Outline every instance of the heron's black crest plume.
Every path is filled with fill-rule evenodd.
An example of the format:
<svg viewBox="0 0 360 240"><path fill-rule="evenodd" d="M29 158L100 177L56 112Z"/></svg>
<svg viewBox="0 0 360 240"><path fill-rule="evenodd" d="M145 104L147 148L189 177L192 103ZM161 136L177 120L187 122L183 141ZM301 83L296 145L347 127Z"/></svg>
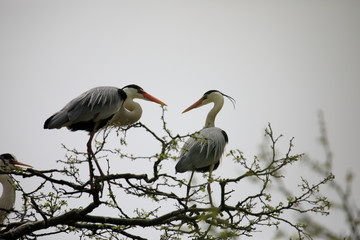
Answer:
<svg viewBox="0 0 360 240"><path fill-rule="evenodd" d="M139 92L143 92L144 90L139 86L135 84L132 84L128 85L122 88L122 89L127 88L133 88L137 90Z"/></svg>
<svg viewBox="0 0 360 240"><path fill-rule="evenodd" d="M204 95L208 95L214 92L218 92L222 94L220 91L216 90L210 90L206 92L205 91Z"/></svg>
<svg viewBox="0 0 360 240"><path fill-rule="evenodd" d="M3 153L5 154L1 154L0 157L1 159L6 160L14 160L14 156L12 154L8 153Z"/></svg>
<svg viewBox="0 0 360 240"><path fill-rule="evenodd" d="M222 95L228 98L231 102L235 110L235 103L236 103L235 99L228 95L221 93Z"/></svg>
<svg viewBox="0 0 360 240"><path fill-rule="evenodd" d="M207 91L204 95L204 97L214 92L217 92L223 95L223 96L228 98L231 102L235 110L235 103L236 103L235 99L230 96L223 93L217 90L211 90Z"/></svg>

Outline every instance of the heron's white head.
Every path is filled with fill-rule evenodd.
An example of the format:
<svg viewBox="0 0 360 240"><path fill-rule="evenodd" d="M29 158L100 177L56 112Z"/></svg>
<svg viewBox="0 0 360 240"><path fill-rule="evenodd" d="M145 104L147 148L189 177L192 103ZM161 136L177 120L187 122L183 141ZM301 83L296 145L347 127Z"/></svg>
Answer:
<svg viewBox="0 0 360 240"><path fill-rule="evenodd" d="M161 105L166 106L167 106L165 103L154 97L146 92L140 87L138 85L132 84L124 87L123 90L127 95L128 98L132 99L137 98L149 101L152 101Z"/></svg>
<svg viewBox="0 0 360 240"><path fill-rule="evenodd" d="M17 160L15 156L9 153L5 153L0 155L0 168L7 167L13 169L11 168L15 168L15 165L19 165L27 167L32 167L32 166L22 163L18 161Z"/></svg>
<svg viewBox="0 0 360 240"><path fill-rule="evenodd" d="M225 94L224 94L217 90L209 90L197 101L189 107L183 111L183 113L187 112L195 108L197 108L205 105L211 103L213 103L220 106L221 107L224 103L224 96L228 98L233 104L234 105L235 100L231 97Z"/></svg>

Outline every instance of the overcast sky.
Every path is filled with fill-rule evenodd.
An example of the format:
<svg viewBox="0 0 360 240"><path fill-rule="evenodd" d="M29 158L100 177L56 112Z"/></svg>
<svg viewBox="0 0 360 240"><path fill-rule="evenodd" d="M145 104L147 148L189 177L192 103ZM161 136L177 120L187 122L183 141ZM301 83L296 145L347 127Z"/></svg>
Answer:
<svg viewBox="0 0 360 240"><path fill-rule="evenodd" d="M62 108L66 103L88 89L98 86L123 86L134 83L168 104L167 120L173 132L183 134L196 131L203 127L208 107L181 114L183 110L198 99L208 90L217 89L236 99L236 109L227 100L223 109L217 117L216 124L228 133L230 141L228 149L239 148L250 159L259 151L264 129L270 121L275 132L285 134L284 142L295 136L295 152L303 152L322 160L324 155L317 141L319 134L317 113L320 109L324 112L334 158L335 174L338 180L342 179L349 169L357 174L360 166L358 156L360 129L360 78L360 1L354 1L131 1L26 1L0 0L0 97L1 123L0 153L9 152L15 154L19 160L32 165L38 169L54 168L58 166L55 161L63 157L65 152L61 147L61 142L70 147L85 148L87 137L85 132L70 132L66 129L56 130L43 130L43 123L51 115ZM143 111L142 122L150 127L159 128L161 109L158 105L142 101ZM225 175L230 165L224 163L216 173ZM356 184L360 184L360 175L355 178ZM357 187L355 194L360 198L360 191Z"/></svg>

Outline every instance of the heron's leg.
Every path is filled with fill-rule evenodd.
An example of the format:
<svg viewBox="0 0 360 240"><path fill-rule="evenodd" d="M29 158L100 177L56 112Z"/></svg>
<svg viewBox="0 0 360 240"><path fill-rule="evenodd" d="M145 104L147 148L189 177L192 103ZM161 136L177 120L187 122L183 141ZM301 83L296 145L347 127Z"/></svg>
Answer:
<svg viewBox="0 0 360 240"><path fill-rule="evenodd" d="M187 206L188 201L189 199L189 195L191 187L191 183L195 170L193 170L190 177L187 187L186 200L185 205Z"/></svg>
<svg viewBox="0 0 360 240"><path fill-rule="evenodd" d="M90 132L89 135L90 135L89 139L87 143L87 148L89 167L90 177L90 181L92 189L96 189L96 187L94 184L94 174L93 170L92 159L94 159L98 169L101 176L102 177L104 177L105 176L100 166L92 149L92 145L91 144L95 134L95 132ZM102 183L100 187L101 194L102 196L103 190L103 185Z"/></svg>
<svg viewBox="0 0 360 240"><path fill-rule="evenodd" d="M94 159L96 165L98 169L101 176L103 177L105 176L98 162L92 149L92 141L94 137L95 133L96 132L90 132L89 135L89 139L87 143L87 150L89 161L90 163L91 159Z"/></svg>
<svg viewBox="0 0 360 240"><path fill-rule="evenodd" d="M189 195L191 187L191 183L195 170L193 170L191 174L190 178L187 185L187 189L186 196L185 206L187 209L187 204L189 200ZM180 225L179 226L178 230L182 229L181 228L185 223L185 221L182 221Z"/></svg>
<svg viewBox="0 0 360 240"><path fill-rule="evenodd" d="M89 166L90 182L92 186L93 184L94 174L93 169L93 165L91 160L92 158L93 153L92 152L91 144L94 134L95 133L90 132L89 135L89 139L87 143L87 147L88 159Z"/></svg>
<svg viewBox="0 0 360 240"><path fill-rule="evenodd" d="M209 177L207 189L208 190L209 200L212 207L214 207L212 199L211 190L212 175L213 167L214 169L214 165L213 163L210 167L209 172Z"/></svg>

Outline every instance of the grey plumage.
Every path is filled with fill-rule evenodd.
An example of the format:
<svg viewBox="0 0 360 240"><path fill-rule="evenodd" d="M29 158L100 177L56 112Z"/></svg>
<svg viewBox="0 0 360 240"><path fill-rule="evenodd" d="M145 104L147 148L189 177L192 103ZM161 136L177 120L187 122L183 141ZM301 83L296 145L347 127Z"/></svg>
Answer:
<svg viewBox="0 0 360 240"><path fill-rule="evenodd" d="M209 128L205 128L198 132L188 139L181 150L180 155L180 159L175 168L177 173L178 172L182 173L188 171L195 171L204 172L209 171L210 166L214 163L214 170L218 167L222 155L223 155L226 143L228 142L228 138L226 133L222 129L215 127L211 127Z"/></svg>
<svg viewBox="0 0 360 240"><path fill-rule="evenodd" d="M44 128L49 129L60 128L65 126L71 130L74 131L78 130L95 131L105 126L110 119L119 111L127 96L123 90L115 87L96 87L85 92L71 101L63 108L45 121Z"/></svg>

